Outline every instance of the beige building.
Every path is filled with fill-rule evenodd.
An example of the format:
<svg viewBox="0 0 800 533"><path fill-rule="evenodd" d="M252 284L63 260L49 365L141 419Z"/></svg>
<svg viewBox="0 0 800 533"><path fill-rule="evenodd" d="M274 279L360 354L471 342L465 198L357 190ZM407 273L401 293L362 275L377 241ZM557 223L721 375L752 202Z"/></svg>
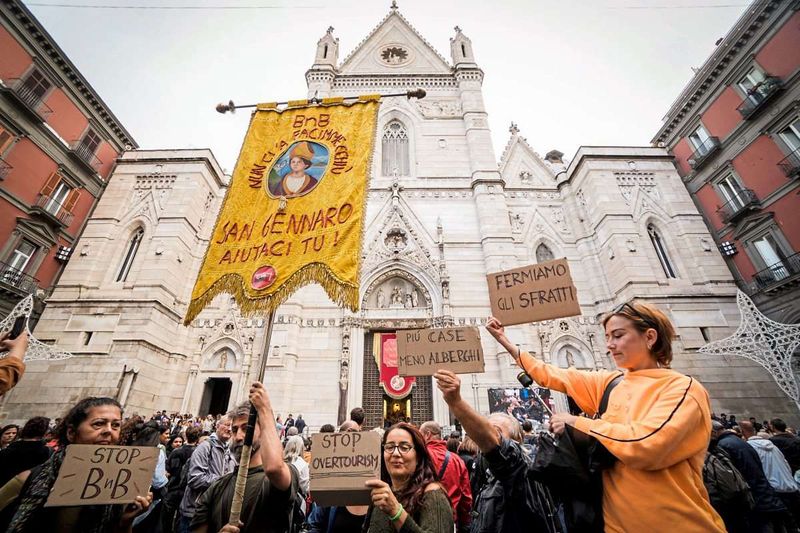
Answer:
<svg viewBox="0 0 800 533"><path fill-rule="evenodd" d="M369 425L380 425L386 413L400 409L417 422L432 418L447 426L454 421L429 378L418 378L407 397L390 397L379 383L375 336L406 327L449 324L482 325L489 313L486 273L558 257L568 258L579 294L582 316L508 328L512 340L554 364L590 369L611 367L598 317L618 304L638 297L663 306L679 328L675 366L699 378L711 392L715 411L762 418L776 414L797 421L796 410L763 369L744 359L717 359L695 353L705 342L731 335L738 323L734 281L666 151L650 147L582 147L569 163L555 150L541 158L526 142L515 125L499 162L493 149L481 87L484 74L475 62L471 42L458 28L452 38L449 61L432 48L395 9L341 62L338 41L329 31L318 43L315 63L307 73L309 96L351 95L425 88L426 99L386 98L381 106L363 252L361 312L351 313L333 305L318 286L305 287L278 309L272 341L264 346L264 318L242 318L228 296L221 296L187 328L180 324L225 188L225 178L209 150L133 151L123 155L36 330L36 335L76 354L70 361L31 364L22 383L1 406L4 416L17 420L36 414L56 415L79 397L102 394L118 397L130 412L149 413L157 409L195 413L220 412L244 398L259 358L268 353L266 380L277 412L302 414L312 428L341 419L353 406L365 406ZM486 373L463 376L463 396L483 413L489 409L488 389L514 387L517 371L501 348L483 332Z"/></svg>

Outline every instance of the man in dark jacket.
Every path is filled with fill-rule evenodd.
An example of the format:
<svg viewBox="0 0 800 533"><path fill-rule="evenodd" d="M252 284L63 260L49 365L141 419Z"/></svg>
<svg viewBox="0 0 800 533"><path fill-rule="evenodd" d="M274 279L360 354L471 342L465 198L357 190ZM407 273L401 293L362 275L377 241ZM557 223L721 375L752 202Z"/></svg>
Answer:
<svg viewBox="0 0 800 533"><path fill-rule="evenodd" d="M471 521L472 496L469 475L463 460L456 454L447 450L446 441L441 438L441 427L434 421L426 421L419 427L426 443L426 448L432 460L434 469L437 473L444 488L447 493L454 511L454 518L458 532L467 532Z"/></svg>
<svg viewBox="0 0 800 533"><path fill-rule="evenodd" d="M306 426L306 421L302 418L302 414L299 414L294 424L298 431L298 434L302 436L304 430Z"/></svg>
<svg viewBox="0 0 800 533"><path fill-rule="evenodd" d="M783 454L790 466L793 473L800 469L800 437L787 432L787 425L781 418L774 418L769 422L775 434L769 439Z"/></svg>
<svg viewBox="0 0 800 533"><path fill-rule="evenodd" d="M0 486L4 485L16 475L41 464L48 460L52 451L45 445L44 438L48 429L49 419L44 417L34 417L27 421L20 431L17 439L0 452Z"/></svg>
<svg viewBox="0 0 800 533"><path fill-rule="evenodd" d="M166 469L169 475L169 481L167 487L166 496L163 501L161 513L162 533L171 533L177 530L175 526L176 513L179 507L186 488L188 465L190 458L196 447L202 431L200 427L191 426L185 430L185 443L169 455L166 465Z"/></svg>
<svg viewBox="0 0 800 533"><path fill-rule="evenodd" d="M477 445L482 454L482 465L486 465L485 480L474 494L474 507L470 531L484 533L551 532L557 530L554 521L554 509L545 509L550 503L540 484L532 478L532 461L522 447L522 432L519 422L511 416L503 413L495 413L485 418L473 409L460 395L460 378L450 371L440 370L434 376L451 413L460 421L465 431Z"/></svg>
<svg viewBox="0 0 800 533"><path fill-rule="evenodd" d="M712 428L711 441L716 441L716 445L725 451L750 487L755 503L754 509L750 515L750 531L759 532L783 531L784 524L789 518L787 509L774 490L765 476L761 461L755 449L731 431Z"/></svg>

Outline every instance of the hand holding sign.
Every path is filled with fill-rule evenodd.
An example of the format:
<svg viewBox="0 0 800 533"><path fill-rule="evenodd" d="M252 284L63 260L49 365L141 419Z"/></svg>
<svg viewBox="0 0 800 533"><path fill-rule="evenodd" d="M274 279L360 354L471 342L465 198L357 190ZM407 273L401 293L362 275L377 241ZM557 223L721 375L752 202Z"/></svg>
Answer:
<svg viewBox="0 0 800 533"><path fill-rule="evenodd" d="M316 504L324 506L355 505L365 505L370 503L370 491L365 485L366 481L380 477L381 454L380 449L380 436L374 432L321 433L312 436L312 458L310 468L310 485Z"/></svg>

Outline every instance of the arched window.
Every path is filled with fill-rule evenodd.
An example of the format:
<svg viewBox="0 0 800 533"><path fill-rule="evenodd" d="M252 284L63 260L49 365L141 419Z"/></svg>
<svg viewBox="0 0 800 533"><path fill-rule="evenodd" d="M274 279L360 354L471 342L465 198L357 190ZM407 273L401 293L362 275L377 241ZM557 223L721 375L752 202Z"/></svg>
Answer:
<svg viewBox="0 0 800 533"><path fill-rule="evenodd" d="M382 174L385 176L409 176L409 138L406 130L402 123L398 121L393 121L388 124L384 130L382 140Z"/></svg>
<svg viewBox="0 0 800 533"><path fill-rule="evenodd" d="M542 243L537 247L535 254L537 263L540 263L553 260L554 259L554 255L550 248L546 244Z"/></svg>
<svg viewBox="0 0 800 533"><path fill-rule="evenodd" d="M673 266L670 261L666 246L656 227L651 223L647 227L648 234L659 261L665 274L669 278L675 278L677 277Z"/></svg>
<svg viewBox="0 0 800 533"><path fill-rule="evenodd" d="M126 281L127 278L143 237L144 231L141 227L134 234L129 243L124 259L117 276L116 281Z"/></svg>

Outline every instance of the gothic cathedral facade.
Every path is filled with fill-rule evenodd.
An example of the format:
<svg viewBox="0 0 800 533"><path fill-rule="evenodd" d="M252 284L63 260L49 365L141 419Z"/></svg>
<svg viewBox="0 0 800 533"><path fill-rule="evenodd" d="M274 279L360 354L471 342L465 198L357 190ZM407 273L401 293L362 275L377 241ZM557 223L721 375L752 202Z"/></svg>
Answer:
<svg viewBox="0 0 800 533"><path fill-rule="evenodd" d="M364 406L369 427L379 425L397 413L418 423L431 418L446 426L455 422L429 378L381 380L380 367L397 329L455 324L482 326L490 312L485 274L559 257L568 258L580 299L582 316L509 327L509 336L523 348L558 366L591 369L612 368L599 318L618 304L638 297L663 307L677 326L675 367L700 379L710 391L715 411L764 417L775 415L798 421L796 409L763 368L743 359L721 359L696 353L704 343L731 335L739 322L734 282L669 157L663 149L650 147L582 147L568 163L555 150L540 158L512 124L508 142L498 161L493 148L482 91L483 72L476 62L470 40L456 27L449 61L435 50L394 7L378 25L345 59L339 61L339 43L330 29L318 43L315 62L306 74L309 97L348 96L425 88L426 99L386 98L381 105L362 256L361 310L355 314L336 307L318 286L304 287L278 309L270 344L264 343L265 318L243 318L229 297L222 295L188 327L180 325L228 180L208 150L141 150L124 153L34 334L76 355L68 361L30 363L23 382L5 399L0 411L14 421L40 414L58 416L82 396L105 395L119 398L128 412L148 415L157 410L200 414L223 412L244 399L261 357L267 357L266 378L276 412L302 414L311 428L342 421L352 407ZM515 388L517 371L507 354L484 331L485 373L462 376L462 395L481 412L489 412L489 389Z"/></svg>

